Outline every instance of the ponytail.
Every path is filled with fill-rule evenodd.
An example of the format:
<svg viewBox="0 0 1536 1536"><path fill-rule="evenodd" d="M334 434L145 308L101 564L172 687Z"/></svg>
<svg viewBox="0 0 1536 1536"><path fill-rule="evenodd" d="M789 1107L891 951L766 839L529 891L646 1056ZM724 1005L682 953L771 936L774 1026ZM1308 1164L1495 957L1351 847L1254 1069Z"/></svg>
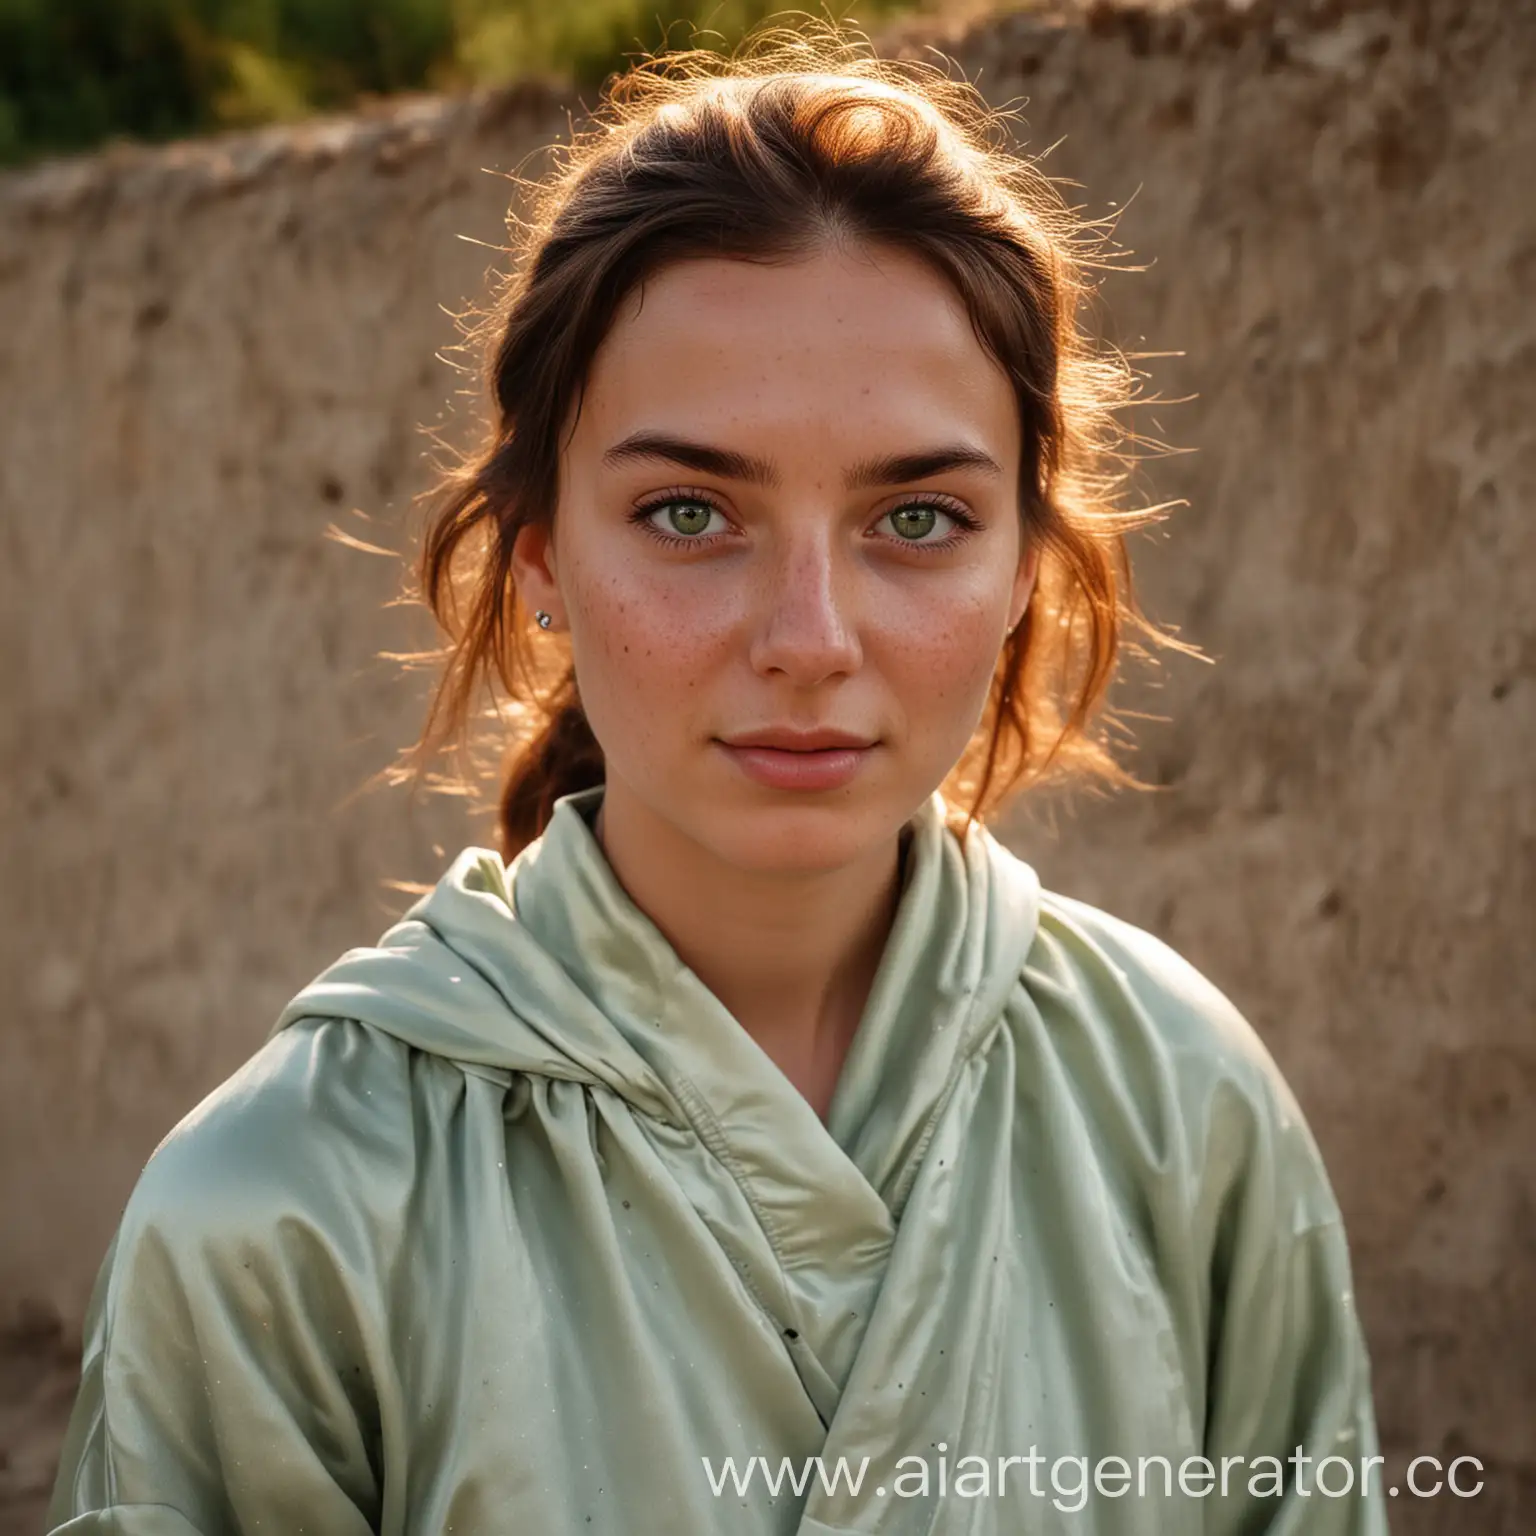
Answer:
<svg viewBox="0 0 1536 1536"><path fill-rule="evenodd" d="M519 742L509 754L498 807L498 830L502 856L509 861L544 832L559 798L604 783L604 756L589 724L577 692L573 670L568 672L548 704L549 717L544 729L530 739Z"/></svg>

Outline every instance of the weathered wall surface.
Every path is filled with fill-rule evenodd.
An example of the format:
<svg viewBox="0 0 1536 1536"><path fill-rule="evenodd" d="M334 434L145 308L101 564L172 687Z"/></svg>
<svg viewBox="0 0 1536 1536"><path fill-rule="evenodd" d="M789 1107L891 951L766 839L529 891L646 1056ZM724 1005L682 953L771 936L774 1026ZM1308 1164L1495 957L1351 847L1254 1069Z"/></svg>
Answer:
<svg viewBox="0 0 1536 1536"><path fill-rule="evenodd" d="M1160 393L1197 399L1146 414L1138 425L1198 452L1150 466L1147 493L1190 499L1163 539L1142 542L1146 603L1219 660L1170 664L1139 762L1160 792L1078 807L1054 836L1026 809L1006 831L1050 882L1152 927L1208 971L1250 1015L1289 1075L1324 1147L1351 1230L1386 1445L1399 1454L1478 1454L1491 1470L1482 1499L1398 1504L1394 1530L1525 1532L1536 1508L1533 1163L1536 664L1530 593L1536 541L1536 207L1527 190L1536 155L1536 7L1493 0L1311 6L1298 2L997 21L939 41L998 103L1024 97L1029 138L1092 213L1127 204L1118 235L1150 269L1108 278L1105 322L1127 348L1184 353L1148 364ZM433 878L447 847L481 830L389 794L346 799L416 729L422 694L372 658L420 639L389 597L396 567L324 541L328 521L390 544L427 477L420 432L464 383L433 357L455 334L443 312L480 296L498 242L510 170L563 128L567 102L528 88L487 101L409 104L377 119L85 162L0 180L0 687L0 978L0 1313L13 1343L0 1371L0 1494L37 1519L67 1385L68 1340L127 1190L157 1138L257 1045L285 998L345 946L372 938L402 901L381 880Z"/></svg>

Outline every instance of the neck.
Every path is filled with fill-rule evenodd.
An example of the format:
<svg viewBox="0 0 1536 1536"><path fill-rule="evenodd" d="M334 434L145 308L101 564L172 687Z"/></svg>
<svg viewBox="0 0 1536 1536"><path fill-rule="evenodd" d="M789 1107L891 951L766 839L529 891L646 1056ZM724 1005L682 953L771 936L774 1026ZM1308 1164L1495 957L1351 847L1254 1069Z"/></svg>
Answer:
<svg viewBox="0 0 1536 1536"><path fill-rule="evenodd" d="M858 1026L894 920L900 894L902 845L897 837L854 863L826 871L746 871L726 863L626 794L605 792L593 830L616 877L688 966L825 1119L847 1051Z"/></svg>

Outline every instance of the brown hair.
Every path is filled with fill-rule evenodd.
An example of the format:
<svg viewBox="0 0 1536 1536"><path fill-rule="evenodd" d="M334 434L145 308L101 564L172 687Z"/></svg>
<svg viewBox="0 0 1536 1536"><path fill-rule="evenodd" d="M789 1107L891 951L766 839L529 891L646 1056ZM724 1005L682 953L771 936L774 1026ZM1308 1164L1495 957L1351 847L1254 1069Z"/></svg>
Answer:
<svg viewBox="0 0 1536 1536"><path fill-rule="evenodd" d="M762 30L728 59L699 49L656 56L618 77L554 174L532 186L512 277L476 335L487 343L493 429L482 449L449 471L420 553L421 593L448 637L426 726L410 757L414 775L447 746L464 747L482 699L489 698L510 747L502 772L498 819L502 851L509 858L542 832L559 797L603 782L603 756L584 715L565 645L532 627L511 581L511 552L520 527L555 515L560 430L623 298L667 261L702 254L758 261L792 260L836 240L897 246L924 259L962 295L978 337L1015 383L1022 431L1021 519L1042 553L1034 600L1002 650L981 727L944 788L970 794L967 821L981 818L1015 788L1051 773L1135 783L1108 753L1103 702L1128 623L1167 643L1137 612L1123 533L1164 509L1123 510L1127 434L1114 413L1135 398L1137 376L1123 354L1094 345L1077 326L1105 222L1076 218L1035 163L997 141L1002 114L930 64L880 59L842 28L821 22L807 31Z"/></svg>

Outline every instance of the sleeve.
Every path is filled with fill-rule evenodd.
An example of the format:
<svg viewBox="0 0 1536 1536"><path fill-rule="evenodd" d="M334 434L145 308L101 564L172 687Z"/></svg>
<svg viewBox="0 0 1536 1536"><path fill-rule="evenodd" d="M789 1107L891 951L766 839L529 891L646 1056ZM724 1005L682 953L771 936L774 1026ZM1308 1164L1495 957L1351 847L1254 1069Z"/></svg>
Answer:
<svg viewBox="0 0 1536 1536"><path fill-rule="evenodd" d="M1367 1351L1355 1306L1349 1253L1340 1215L1318 1149L1297 1105L1271 1063L1271 1076L1248 1105L1248 1155L1221 1212L1212 1262L1206 1456L1218 1478L1207 1511L1207 1536L1386 1536L1385 1498Z"/></svg>
<svg viewBox="0 0 1536 1536"><path fill-rule="evenodd" d="M46 1519L49 1531L137 1536L203 1536L258 1531L360 1536L378 1529L382 1491L377 1377L385 1352L370 1297L376 1286L343 1202L327 1196L326 1162L339 1163L348 1155L297 1122L294 1094L237 1075L159 1147L138 1181L98 1277L88 1310L82 1374ZM304 1052L297 1030L276 1055Z"/></svg>
<svg viewBox="0 0 1536 1536"><path fill-rule="evenodd" d="M1152 934L1054 893L1050 912L1087 936L1121 996L1135 998L1125 1015L1142 1019L1140 1076L1158 1087L1145 1089L1147 1142L1162 1149L1155 1180L1181 1190L1164 1233L1165 1259L1194 1389L1204 1386L1203 1455L1190 1469L1188 1493L1202 1536L1387 1536L1387 1507L1365 1340L1355 1308L1350 1258L1342 1218L1316 1142L1277 1064L1247 1020L1214 984Z"/></svg>

